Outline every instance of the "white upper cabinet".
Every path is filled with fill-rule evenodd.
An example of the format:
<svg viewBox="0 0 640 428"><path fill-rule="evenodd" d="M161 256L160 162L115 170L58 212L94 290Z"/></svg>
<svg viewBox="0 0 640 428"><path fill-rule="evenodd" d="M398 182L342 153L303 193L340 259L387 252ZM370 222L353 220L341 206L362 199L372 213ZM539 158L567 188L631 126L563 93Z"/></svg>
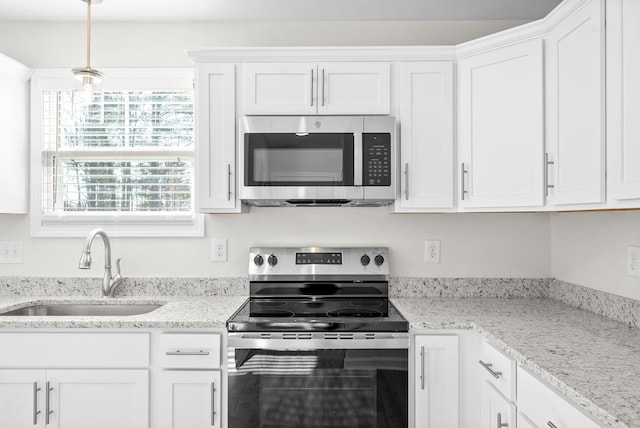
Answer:
<svg viewBox="0 0 640 428"><path fill-rule="evenodd" d="M27 99L28 95L27 84L31 69L0 53L0 194L0 213L23 214L27 213L27 152L28 142L27 137L28 115Z"/></svg>
<svg viewBox="0 0 640 428"><path fill-rule="evenodd" d="M235 65L223 63L203 63L196 65L196 154L197 158L196 183L196 209L200 212L240 212L240 203L237 199L236 148L235 73Z"/></svg>
<svg viewBox="0 0 640 428"><path fill-rule="evenodd" d="M544 203L543 186L543 150L544 144L543 111L543 43L539 38L489 49L460 59L458 63L458 118L459 158L458 173L459 203L461 208L541 207Z"/></svg>
<svg viewBox="0 0 640 428"><path fill-rule="evenodd" d="M319 63L293 62L268 62L254 63L248 62L242 64L242 114L251 115L328 115L373 114L385 115L390 113L390 64L385 62L335 62Z"/></svg>
<svg viewBox="0 0 640 428"><path fill-rule="evenodd" d="M400 125L401 150L400 157L400 195L396 202L395 211L400 212L409 212L450 209L454 208L454 107L453 62L436 61L432 62L407 62L397 64L397 82L399 106L398 118Z"/></svg>
<svg viewBox="0 0 640 428"><path fill-rule="evenodd" d="M636 0L607 0L606 6L607 22L606 34L607 46L607 148L608 170L607 178L609 198L617 200L640 199L640 51L640 2Z"/></svg>
<svg viewBox="0 0 640 428"><path fill-rule="evenodd" d="M605 131L604 76L605 57L604 28L604 1L598 0L583 1L567 1L561 6L565 8L576 7L550 31L545 41L547 83L546 88L546 106L547 144L550 164L548 170L550 189L550 201L555 205L601 203L605 201Z"/></svg>

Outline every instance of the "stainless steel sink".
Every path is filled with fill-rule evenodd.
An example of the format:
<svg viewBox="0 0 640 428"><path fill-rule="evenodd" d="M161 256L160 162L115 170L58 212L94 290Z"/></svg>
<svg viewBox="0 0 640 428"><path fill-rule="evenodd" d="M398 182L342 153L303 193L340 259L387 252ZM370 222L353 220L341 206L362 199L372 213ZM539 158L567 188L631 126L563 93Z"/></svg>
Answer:
<svg viewBox="0 0 640 428"><path fill-rule="evenodd" d="M85 304L63 303L53 303L49 304L41 304L28 306L2 313L0 313L0 316L125 316L145 314L160 308L162 304Z"/></svg>

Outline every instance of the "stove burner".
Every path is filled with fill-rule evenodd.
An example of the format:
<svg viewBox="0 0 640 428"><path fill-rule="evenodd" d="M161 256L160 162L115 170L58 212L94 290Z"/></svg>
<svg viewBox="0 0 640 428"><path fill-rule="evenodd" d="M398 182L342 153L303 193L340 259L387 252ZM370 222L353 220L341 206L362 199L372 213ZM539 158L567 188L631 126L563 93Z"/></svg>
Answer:
<svg viewBox="0 0 640 428"><path fill-rule="evenodd" d="M276 317L280 318L285 317L290 317L294 316L294 312L289 311L285 310L275 310L265 309L267 310L252 311L250 314L251 317Z"/></svg>
<svg viewBox="0 0 640 428"><path fill-rule="evenodd" d="M327 312L327 315L331 317L382 317L383 315L381 312L373 310L354 308L346 308L342 309L338 309Z"/></svg>
<svg viewBox="0 0 640 428"><path fill-rule="evenodd" d="M382 300L356 300L352 301L349 301L350 305L358 307L371 307L380 306L384 303L383 302Z"/></svg>
<svg viewBox="0 0 640 428"><path fill-rule="evenodd" d="M272 307L286 305L287 301L256 301L252 303L257 306Z"/></svg>

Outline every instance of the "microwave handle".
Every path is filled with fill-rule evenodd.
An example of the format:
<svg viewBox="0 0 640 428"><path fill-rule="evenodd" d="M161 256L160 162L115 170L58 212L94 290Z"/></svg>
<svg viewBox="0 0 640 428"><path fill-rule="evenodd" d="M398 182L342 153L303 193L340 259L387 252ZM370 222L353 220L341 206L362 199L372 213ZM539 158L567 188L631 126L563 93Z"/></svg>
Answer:
<svg viewBox="0 0 640 428"><path fill-rule="evenodd" d="M363 184L363 136L362 132L355 132L354 135L354 186L362 186Z"/></svg>

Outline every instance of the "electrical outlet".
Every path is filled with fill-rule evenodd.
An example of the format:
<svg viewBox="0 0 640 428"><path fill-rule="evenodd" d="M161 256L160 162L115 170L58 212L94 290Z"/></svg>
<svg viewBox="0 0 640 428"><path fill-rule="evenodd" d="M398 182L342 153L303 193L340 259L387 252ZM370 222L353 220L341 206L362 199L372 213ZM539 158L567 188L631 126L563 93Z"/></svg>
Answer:
<svg viewBox="0 0 640 428"><path fill-rule="evenodd" d="M440 263L440 240L425 240L425 252L424 261L427 263Z"/></svg>
<svg viewBox="0 0 640 428"><path fill-rule="evenodd" d="M8 264L13 263L23 263L23 248L22 241L0 241L0 263Z"/></svg>
<svg viewBox="0 0 640 428"><path fill-rule="evenodd" d="M627 275L640 278L640 246L627 246Z"/></svg>
<svg viewBox="0 0 640 428"><path fill-rule="evenodd" d="M227 240L224 238L214 238L212 241L212 261L219 262L227 262Z"/></svg>

